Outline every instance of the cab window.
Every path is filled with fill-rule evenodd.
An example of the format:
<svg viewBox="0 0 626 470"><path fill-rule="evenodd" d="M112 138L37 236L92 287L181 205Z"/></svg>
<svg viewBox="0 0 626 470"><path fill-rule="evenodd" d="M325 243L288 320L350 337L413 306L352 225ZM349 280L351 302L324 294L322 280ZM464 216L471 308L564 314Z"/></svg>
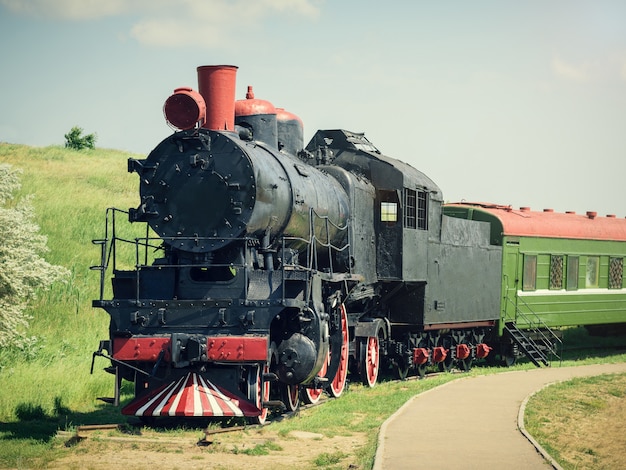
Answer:
<svg viewBox="0 0 626 470"><path fill-rule="evenodd" d="M381 202L381 222L396 222L398 214L397 213L397 203L391 202Z"/></svg>

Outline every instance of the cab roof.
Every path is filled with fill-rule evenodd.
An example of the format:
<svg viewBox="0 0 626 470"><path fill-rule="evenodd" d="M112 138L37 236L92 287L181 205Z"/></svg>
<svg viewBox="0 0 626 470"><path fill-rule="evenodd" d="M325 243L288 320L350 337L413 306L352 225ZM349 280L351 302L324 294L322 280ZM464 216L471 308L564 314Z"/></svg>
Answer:
<svg viewBox="0 0 626 470"><path fill-rule="evenodd" d="M332 129L330 130L318 130L306 147L307 151L314 153L319 148L327 147L336 152L332 163L352 171L363 173L376 187L384 187L384 182L398 188L402 186L412 189L418 188L430 191L431 199L442 201L442 194L440 189L432 179L406 162L382 154L363 134L341 129ZM389 185L384 189L390 189Z"/></svg>

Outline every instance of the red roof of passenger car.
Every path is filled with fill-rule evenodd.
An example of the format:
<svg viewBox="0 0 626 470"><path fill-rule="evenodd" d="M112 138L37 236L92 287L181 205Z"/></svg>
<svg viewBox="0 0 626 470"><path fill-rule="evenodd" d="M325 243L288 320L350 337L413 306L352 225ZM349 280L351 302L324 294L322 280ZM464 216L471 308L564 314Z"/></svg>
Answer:
<svg viewBox="0 0 626 470"><path fill-rule="evenodd" d="M626 241L626 219L613 216L598 216L596 212L588 212L583 215L571 212L559 213L548 209L543 211L533 211L527 208L514 209L510 206L485 203L464 203L447 204L445 206L470 208L491 214L501 222L503 229L503 235L512 236L544 237L555 238L605 240Z"/></svg>

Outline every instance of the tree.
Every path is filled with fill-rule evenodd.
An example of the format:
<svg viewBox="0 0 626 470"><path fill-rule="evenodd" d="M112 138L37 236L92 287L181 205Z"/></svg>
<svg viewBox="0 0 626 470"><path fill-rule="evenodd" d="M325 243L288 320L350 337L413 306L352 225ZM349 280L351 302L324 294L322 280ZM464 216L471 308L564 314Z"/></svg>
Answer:
<svg viewBox="0 0 626 470"><path fill-rule="evenodd" d="M8 164L0 164L0 349L11 347L24 347L35 340L25 335L30 318L25 312L28 301L35 296L37 289L49 287L54 281L61 280L70 273L65 268L49 264L41 255L47 251L47 237L39 232L39 228L34 221L34 210L31 203L32 195L14 201L14 192L21 187L19 179L20 170L14 169Z"/></svg>
<svg viewBox="0 0 626 470"><path fill-rule="evenodd" d="M82 137L83 129L75 125L65 136L65 147L76 150L80 150L86 148L91 149L95 149L95 142L97 138L96 134L89 134Z"/></svg>

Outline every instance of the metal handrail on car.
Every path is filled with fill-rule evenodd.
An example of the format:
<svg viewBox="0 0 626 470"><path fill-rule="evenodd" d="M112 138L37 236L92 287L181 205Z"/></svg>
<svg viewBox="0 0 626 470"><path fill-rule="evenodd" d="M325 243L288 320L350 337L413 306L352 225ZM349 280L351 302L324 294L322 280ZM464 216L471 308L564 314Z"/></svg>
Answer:
<svg viewBox="0 0 626 470"><path fill-rule="evenodd" d="M546 346L551 345L556 345L549 347L550 353L553 358L557 358L561 363L563 344L562 339L548 326L540 315L536 313L528 303L520 296L516 295L516 299L522 303L527 310L526 314L519 308L519 304L515 302L507 295L505 299L513 305L516 313L516 318L511 318L507 315L504 322L510 321L517 324L517 319L522 319L532 332L540 335L542 341Z"/></svg>

